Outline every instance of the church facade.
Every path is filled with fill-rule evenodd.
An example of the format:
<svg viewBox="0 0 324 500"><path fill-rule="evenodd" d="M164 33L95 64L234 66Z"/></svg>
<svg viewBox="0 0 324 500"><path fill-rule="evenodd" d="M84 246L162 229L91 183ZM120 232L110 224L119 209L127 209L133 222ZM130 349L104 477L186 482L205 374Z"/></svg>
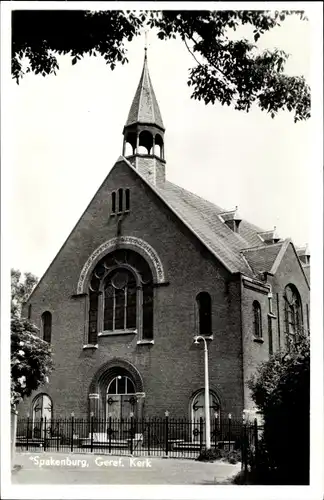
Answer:
<svg viewBox="0 0 324 500"><path fill-rule="evenodd" d="M284 350L301 335L309 334L309 251L296 248L291 240L281 240L274 230L265 231L241 219L237 209L227 211L167 181L164 136L165 129L150 77L145 53L142 75L124 128L122 153L25 305L24 313L39 329L39 335L51 344L54 355L55 368L47 384L20 405L19 414L50 418L67 417L73 412L76 417L97 416L123 418L133 414L138 417L162 417L167 410L171 417L193 419L204 415L204 336L208 346L211 414L241 416L244 410L253 410L247 382L259 363L278 350Z"/></svg>

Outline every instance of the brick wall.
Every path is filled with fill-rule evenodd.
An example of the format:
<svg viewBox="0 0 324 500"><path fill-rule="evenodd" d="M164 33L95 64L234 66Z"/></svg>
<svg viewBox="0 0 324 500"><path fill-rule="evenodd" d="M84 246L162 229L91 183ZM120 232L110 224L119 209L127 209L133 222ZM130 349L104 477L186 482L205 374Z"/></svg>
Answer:
<svg viewBox="0 0 324 500"><path fill-rule="evenodd" d="M243 341L244 363L244 402L245 408L252 408L254 405L250 397L250 393L247 387L247 382L259 364L263 361L269 359L269 346L268 323L269 304L267 294L243 287L242 304ZM285 287L289 284L295 285L298 290L301 297L303 313L304 323L305 328L307 329L307 317L306 304L309 305L310 295L308 285L296 255L290 243L274 276L268 276L268 284L271 284L273 297L272 304L272 310L275 317L272 320L272 330L273 352L277 352L279 349L284 350L286 346L285 342L286 336L285 313L285 304L284 297ZM252 304L255 299L261 304L262 318L263 342L255 342L253 332L253 308Z"/></svg>
<svg viewBox="0 0 324 500"><path fill-rule="evenodd" d="M145 415L150 416L161 416L168 409L171 416L189 417L189 400L193 392L204 387L203 346L193 345L193 337L197 332L195 297L201 291L209 292L212 299L212 316L214 338L209 348L210 387L220 396L223 411L240 415L243 408L243 386L240 291L240 278L233 279L141 180L124 163L119 163L110 173L29 300L32 305L32 321L39 325L42 312L48 309L52 314L52 342L56 367L46 388L41 389L53 398L55 415L66 415L71 412L87 414L88 408L88 392L91 381L102 364L116 357L129 361L140 371L144 382L145 400ZM89 255L101 244L117 235L116 217L110 217L110 193L120 187L131 189L131 212L124 218L120 229L122 235L135 236L144 240L156 250L167 273L169 285L156 288L154 294L154 345L138 345L135 335L101 337L98 350L84 350L86 297L73 298L81 270ZM20 414L30 408L30 401L26 401L20 408Z"/></svg>

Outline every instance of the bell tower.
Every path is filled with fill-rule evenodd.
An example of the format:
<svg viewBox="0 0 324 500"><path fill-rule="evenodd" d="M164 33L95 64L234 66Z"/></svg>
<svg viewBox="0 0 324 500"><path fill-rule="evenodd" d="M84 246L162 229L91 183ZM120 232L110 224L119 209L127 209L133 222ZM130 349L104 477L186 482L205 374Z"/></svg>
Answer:
<svg viewBox="0 0 324 500"><path fill-rule="evenodd" d="M145 48L144 62L141 76L129 113L126 123L123 130L124 139L123 144L123 156L150 182L155 185L164 184L165 178L164 135L165 131L158 103L153 88L148 69L147 56L147 48Z"/></svg>

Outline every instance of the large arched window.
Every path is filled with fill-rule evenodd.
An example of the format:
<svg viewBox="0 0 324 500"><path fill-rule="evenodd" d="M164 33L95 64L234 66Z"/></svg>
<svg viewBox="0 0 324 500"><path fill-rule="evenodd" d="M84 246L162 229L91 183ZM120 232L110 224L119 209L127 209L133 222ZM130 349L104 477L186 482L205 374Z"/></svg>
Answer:
<svg viewBox="0 0 324 500"><path fill-rule="evenodd" d="M211 302L211 298L208 292L201 292L197 295L196 299L198 311L198 331L199 335L212 335L212 321Z"/></svg>
<svg viewBox="0 0 324 500"><path fill-rule="evenodd" d="M134 251L130 250L116 250L103 258L94 269L90 282L89 291L89 317L88 344L97 344L98 334L105 335L123 333L138 333L138 340L153 340L153 279L151 270L145 259Z"/></svg>
<svg viewBox="0 0 324 500"><path fill-rule="evenodd" d="M41 320L42 318L42 334L43 338L46 342L51 343L52 322L52 315L49 311L45 311L42 315Z"/></svg>
<svg viewBox="0 0 324 500"><path fill-rule="evenodd" d="M300 296L297 289L294 285L290 284L286 286L284 295L285 303L285 314L286 332L287 336L296 340L297 336L303 334L303 327L302 308Z"/></svg>
<svg viewBox="0 0 324 500"><path fill-rule="evenodd" d="M257 338L262 338L262 322L261 307L259 302L254 300L253 305L253 318L254 336Z"/></svg>

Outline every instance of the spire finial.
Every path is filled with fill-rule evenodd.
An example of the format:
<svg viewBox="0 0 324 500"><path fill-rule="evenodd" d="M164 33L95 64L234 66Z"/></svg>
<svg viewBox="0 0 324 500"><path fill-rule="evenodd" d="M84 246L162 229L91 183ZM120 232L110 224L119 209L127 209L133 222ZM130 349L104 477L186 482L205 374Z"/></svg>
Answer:
<svg viewBox="0 0 324 500"><path fill-rule="evenodd" d="M144 49L145 53L145 59L147 59L147 40L148 32L149 31L145 30L145 45Z"/></svg>

